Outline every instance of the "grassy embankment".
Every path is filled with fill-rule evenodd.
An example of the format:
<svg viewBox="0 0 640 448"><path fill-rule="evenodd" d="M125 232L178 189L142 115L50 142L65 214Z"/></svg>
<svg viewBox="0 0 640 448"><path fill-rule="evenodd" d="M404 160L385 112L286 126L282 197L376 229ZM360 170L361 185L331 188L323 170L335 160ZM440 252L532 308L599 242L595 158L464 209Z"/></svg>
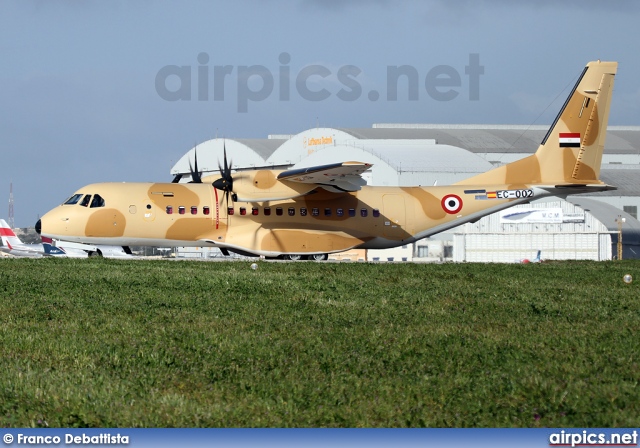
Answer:
<svg viewBox="0 0 640 448"><path fill-rule="evenodd" d="M640 426L640 262L601 263L577 262L524 265L458 264L435 265L399 264L260 263L254 272L247 262L212 263L155 261L16 259L0 261L0 426L98 426L102 427L231 426L328 426L332 427L477 426ZM632 273L637 280L630 285L622 282L623 274Z"/></svg>

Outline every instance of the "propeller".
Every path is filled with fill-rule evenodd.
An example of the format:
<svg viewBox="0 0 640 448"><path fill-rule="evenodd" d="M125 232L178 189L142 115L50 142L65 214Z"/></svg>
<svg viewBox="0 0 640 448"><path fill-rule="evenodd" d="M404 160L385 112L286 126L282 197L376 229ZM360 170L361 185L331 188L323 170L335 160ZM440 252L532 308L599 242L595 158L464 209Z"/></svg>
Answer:
<svg viewBox="0 0 640 448"><path fill-rule="evenodd" d="M229 195L231 195L232 200L235 201L237 197L233 192L233 178L231 174L232 164L227 162L226 147L225 143L223 147L224 155L224 166L220 166L220 164L218 164L221 177L213 182L213 187L217 189L225 192L225 197L228 205L229 203Z"/></svg>
<svg viewBox="0 0 640 448"><path fill-rule="evenodd" d="M194 163L195 167L192 167L191 162L191 160L189 160L189 166L191 178L191 181L188 183L202 183L202 178L201 180L202 172L198 171L197 152L197 145L194 149Z"/></svg>

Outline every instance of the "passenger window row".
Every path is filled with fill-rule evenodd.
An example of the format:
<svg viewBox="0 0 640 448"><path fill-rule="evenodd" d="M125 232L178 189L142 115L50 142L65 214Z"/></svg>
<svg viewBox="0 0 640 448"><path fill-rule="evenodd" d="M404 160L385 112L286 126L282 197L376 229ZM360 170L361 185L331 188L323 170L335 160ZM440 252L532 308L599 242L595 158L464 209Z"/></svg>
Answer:
<svg viewBox="0 0 640 448"><path fill-rule="evenodd" d="M178 214L185 215L187 210L185 206L178 206ZM208 206L203 206L202 209L202 214L205 215L210 215L210 207ZM190 209L190 214L193 215L197 215L198 213L198 207L196 206L191 206ZM166 214L173 214L174 212L174 207L170 205L169 205L167 206L166 207Z"/></svg>
<svg viewBox="0 0 640 448"><path fill-rule="evenodd" d="M300 207L298 210L299 215L303 217L309 215L316 217L321 215L321 208L313 208L309 211L306 207ZM345 211L348 217L355 217L358 211L354 208L345 209L343 208L335 208L335 216L340 217L345 216ZM328 217L334 215L334 209L330 208L323 208L323 215ZM285 212L284 207L275 207L275 216L283 216ZM271 216L272 212L272 207L263 207L262 212L264 216ZM369 217L369 209L365 208L361 208L358 213L362 217ZM288 216L296 216L296 207L288 207L286 210ZM256 207L251 207L250 214L257 217L260 213L260 208ZM182 215L186 214L187 210L186 206L177 206L178 214ZM198 206L190 206L190 215L198 215ZM248 211L246 207L239 207L239 215L246 216ZM203 215L210 215L210 206L203 206L202 211ZM166 214L174 214L174 207L169 204L166 208ZM227 215L235 215L235 207L227 207ZM376 218L380 216L380 209L372 209L372 216Z"/></svg>
<svg viewBox="0 0 640 448"><path fill-rule="evenodd" d="M286 210L287 216L295 216L297 212L302 217L309 215L316 217L321 215L321 208L311 208L311 210L305 207L301 207L297 209L294 207L288 207ZM335 208L335 216L340 217L345 216L345 210L348 217L356 217L356 208L351 208L347 209L341 208ZM286 208L280 207L275 207L275 216L283 216ZM330 208L322 209L323 216L332 216L334 213L334 209ZM262 212L264 216L270 216L272 213L272 207L263 207ZM367 217L369 214L369 209L365 208L361 208L359 212L361 217ZM251 215L256 216L260 214L260 209L257 207L251 207ZM239 207L239 214L242 216L247 215L247 208L243 207ZM235 207L228 207L227 211L228 215L235 215ZM372 216L378 218L380 215L379 209L372 209Z"/></svg>

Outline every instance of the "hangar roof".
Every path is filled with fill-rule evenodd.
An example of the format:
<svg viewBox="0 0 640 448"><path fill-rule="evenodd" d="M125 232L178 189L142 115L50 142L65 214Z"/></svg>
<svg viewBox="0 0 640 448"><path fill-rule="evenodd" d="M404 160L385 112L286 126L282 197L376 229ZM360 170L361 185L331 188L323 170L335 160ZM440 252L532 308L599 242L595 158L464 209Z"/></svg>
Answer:
<svg viewBox="0 0 640 448"><path fill-rule="evenodd" d="M534 125L530 126L512 125L473 125L419 124L374 124L372 128L353 128L341 130L361 139L436 139L438 144L444 144L461 147L475 153L484 153L488 152L499 153L505 152L524 153L533 153L539 146L550 126ZM640 126L609 126L607 130L607 137L605 147L605 152L619 154L640 154Z"/></svg>
<svg viewBox="0 0 640 448"><path fill-rule="evenodd" d="M275 151L279 147L288 140L282 139L234 139L235 141L240 143L250 148L264 159L267 160Z"/></svg>
<svg viewBox="0 0 640 448"><path fill-rule="evenodd" d="M617 232L618 228L615 219L620 216L626 219L622 227L623 231L623 243L636 245L640 244L640 221L627 213L607 203L592 199L588 199L582 196L569 196L566 200L580 207L594 216L612 232ZM612 235L613 240L617 242L617 236Z"/></svg>
<svg viewBox="0 0 640 448"><path fill-rule="evenodd" d="M610 170L602 169L600 173L600 177L602 181L610 185L616 186L618 190L612 190L590 194L588 195L601 196L637 196L640 191L640 169L616 169Z"/></svg>
<svg viewBox="0 0 640 448"><path fill-rule="evenodd" d="M386 148L381 140L412 141L425 147L435 143L464 149L472 153L502 153L525 154L535 152L547 131L549 126L416 124L374 124L372 128L319 129L329 136L334 135L332 142L334 146L344 140L340 135L354 138L354 140L370 140L365 146L371 146L374 151L383 153L382 158L388 158L387 149L393 152L393 159L407 167L408 163L399 158L398 147ZM274 155L281 154L290 165L299 162L308 156L312 148L307 146L305 135L312 130L290 136L273 136L280 138L257 139L227 139L227 149L235 148L233 158L235 166L258 166L271 163L281 164L285 162L273 160ZM609 126L605 148L607 154L627 154L640 155L640 126ZM198 147L200 167L205 169L217 170L218 161L221 160L223 138L202 143ZM638 183L632 176L631 170L624 170L625 174L615 173L615 180L609 183L616 185L626 185L635 192L640 191ZM193 158L192 149L172 167L171 174L189 173L188 161ZM463 163L464 154L456 154L456 164ZM327 146L321 144L317 149ZM453 158L451 152L447 158Z"/></svg>

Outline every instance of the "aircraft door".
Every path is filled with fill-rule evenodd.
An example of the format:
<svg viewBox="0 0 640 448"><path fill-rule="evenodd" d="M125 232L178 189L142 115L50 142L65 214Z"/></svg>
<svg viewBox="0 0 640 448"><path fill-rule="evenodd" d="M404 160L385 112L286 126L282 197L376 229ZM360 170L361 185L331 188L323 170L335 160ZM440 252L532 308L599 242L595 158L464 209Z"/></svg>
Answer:
<svg viewBox="0 0 640 448"><path fill-rule="evenodd" d="M405 228L406 222L406 217L404 200L403 196L394 194L383 195L383 232L384 236L394 239L403 239L407 232Z"/></svg>

